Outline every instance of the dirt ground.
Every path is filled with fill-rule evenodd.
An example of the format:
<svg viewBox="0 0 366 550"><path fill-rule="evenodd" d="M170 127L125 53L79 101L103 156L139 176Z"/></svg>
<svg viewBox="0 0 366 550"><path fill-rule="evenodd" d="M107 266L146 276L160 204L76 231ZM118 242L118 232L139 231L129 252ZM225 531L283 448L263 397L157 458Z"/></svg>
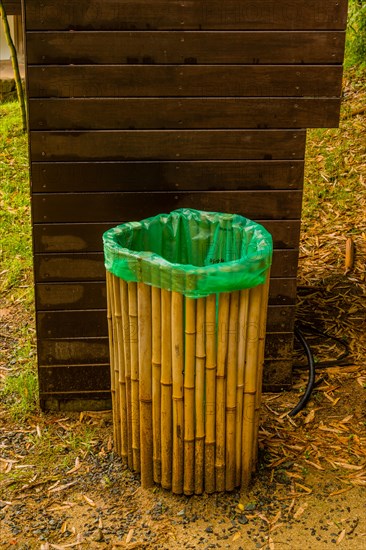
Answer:
<svg viewBox="0 0 366 550"><path fill-rule="evenodd" d="M0 470L1 474L0 515L1 524L0 547L4 549L96 548L100 549L127 548L171 549L175 548L292 549L308 548L321 549L335 545L349 550L366 548L366 516L365 512L366 460L365 390L366 372L360 364L318 369L317 383L307 407L297 416L291 419L287 414L298 401L306 384L306 371L296 369L293 391L282 394L266 394L263 399L263 413L260 431L260 453L259 466L250 491L188 497L176 496L158 487L151 490L142 490L137 476L124 467L113 451L111 415L110 411L56 415L36 413L25 422L14 422L3 403L0 408ZM3 328L11 327L14 320L14 310L3 311Z"/></svg>

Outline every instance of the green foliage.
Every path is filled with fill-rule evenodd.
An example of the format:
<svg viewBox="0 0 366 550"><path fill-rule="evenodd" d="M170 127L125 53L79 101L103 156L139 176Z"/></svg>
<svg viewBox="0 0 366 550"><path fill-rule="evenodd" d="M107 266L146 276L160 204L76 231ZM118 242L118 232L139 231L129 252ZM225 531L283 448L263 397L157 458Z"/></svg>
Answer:
<svg viewBox="0 0 366 550"><path fill-rule="evenodd" d="M7 363L12 370L3 383L1 399L6 403L13 418L24 419L35 411L38 399L37 378L35 365L34 332L32 325L33 297L31 231L27 146L27 137L22 130L21 116L18 102L7 102L0 105L0 172L1 176L0 203L0 307L12 308L12 304L23 304L13 321L13 331L7 341Z"/></svg>
<svg viewBox="0 0 366 550"><path fill-rule="evenodd" d="M14 293L13 300L20 297L25 298L29 305L32 300L31 278L32 268L31 233L27 147L27 137L22 131L22 125L18 102L9 102L0 105L0 172L1 176L0 201L0 262L1 270L0 291L4 297L10 290Z"/></svg>
<svg viewBox="0 0 366 550"><path fill-rule="evenodd" d="M349 0L349 10L348 25L346 45L346 53L345 64L347 67L356 65L360 65L362 67L366 67L366 0Z"/></svg>
<svg viewBox="0 0 366 550"><path fill-rule="evenodd" d="M2 391L2 398L6 403L9 411L13 419L18 420L25 420L30 414L34 413L37 407L38 395L38 382L36 373L31 362L23 366L18 374L7 376L4 387Z"/></svg>

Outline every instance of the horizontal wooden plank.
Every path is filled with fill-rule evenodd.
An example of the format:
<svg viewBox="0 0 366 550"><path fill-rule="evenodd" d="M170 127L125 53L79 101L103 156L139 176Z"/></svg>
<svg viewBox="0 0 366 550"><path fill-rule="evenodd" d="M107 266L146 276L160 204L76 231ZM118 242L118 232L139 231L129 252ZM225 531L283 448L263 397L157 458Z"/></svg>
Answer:
<svg viewBox="0 0 366 550"><path fill-rule="evenodd" d="M303 185L304 161L202 161L135 162L91 162L67 163L63 162L43 163L32 163L32 192L41 192L146 191L163 190L167 191L186 190L233 190L256 189L301 189Z"/></svg>
<svg viewBox="0 0 366 550"><path fill-rule="evenodd" d="M112 409L112 403L110 391L107 392L102 390L100 391L89 391L85 392L81 391L65 392L40 392L40 407L42 411L62 412L101 411L107 411Z"/></svg>
<svg viewBox="0 0 366 550"><path fill-rule="evenodd" d="M99 310L79 310L57 311L37 311L37 334L40 339L55 338L79 338L104 337L108 335L107 314L105 309ZM267 320L267 332L292 332L295 318L295 306L283 306L269 306Z"/></svg>
<svg viewBox="0 0 366 550"><path fill-rule="evenodd" d="M28 70L28 81L30 98L99 98L148 97L299 97L339 97L341 93L342 67L325 65L309 66L260 65L244 66L237 65L199 66L133 66L30 66Z"/></svg>
<svg viewBox="0 0 366 550"><path fill-rule="evenodd" d="M37 224L33 226L34 244L34 249L35 253L76 252L97 252L102 250L102 234L112 227L118 225L118 223L81 223L67 224L57 223L55 224ZM274 243L274 248L298 248L299 244L300 220L255 220L263 225L271 233Z"/></svg>
<svg viewBox="0 0 366 550"><path fill-rule="evenodd" d="M29 125L31 130L112 130L181 129L274 128L336 127L339 121L340 98L225 98L203 98L137 98L89 99L30 99L29 104Z"/></svg>
<svg viewBox="0 0 366 550"><path fill-rule="evenodd" d="M106 307L106 291L104 282L85 282L81 283L37 283L35 291L36 299L36 309L39 311L64 310L69 310L102 309ZM295 304L296 298L296 278L286 278L284 279L271 279L270 288L269 305L291 305Z"/></svg>
<svg viewBox="0 0 366 550"><path fill-rule="evenodd" d="M19 15L22 13L21 0L3 0L3 4L7 15Z"/></svg>
<svg viewBox="0 0 366 550"><path fill-rule="evenodd" d="M178 0L78 0L65 0L61 3L53 0L35 0L25 3L27 29L38 30L94 30L107 29L111 30L208 29L231 29L235 30L246 29L305 29L344 29L346 24L347 8L347 0L272 0L227 0L223 2L219 0L197 0L186 2Z"/></svg>
<svg viewBox="0 0 366 550"><path fill-rule="evenodd" d="M91 253L49 254L36 254L34 257L34 274L36 282L96 281L105 280L104 256L102 252ZM275 250L273 254L273 259L271 273L273 277L287 277L296 276L297 272L298 250L290 250Z"/></svg>
<svg viewBox="0 0 366 550"><path fill-rule="evenodd" d="M60 367L53 369L47 367L40 369L40 399L42 410L74 411L97 410L107 410L111 408L111 396L109 390L94 390L95 380L105 378L103 384L106 385L110 365L86 365L88 366ZM265 360L263 376L263 392L277 392L291 387L292 360L286 359L276 360ZM83 388L89 385L93 386L87 391L71 389L78 386ZM84 376L85 369L89 376L90 383L85 385Z"/></svg>
<svg viewBox="0 0 366 550"><path fill-rule="evenodd" d="M109 342L108 337L101 337L99 338L73 338L55 339L51 338L39 340L38 353L39 366L42 368L49 365L51 369L58 369L58 365L90 365L105 364L109 362ZM265 358L272 359L288 358L292 356L293 341L293 333L267 333L266 338ZM138 326L134 327L130 327L131 332L127 336L136 342ZM96 385L96 387L89 389L107 389Z"/></svg>
<svg viewBox="0 0 366 550"><path fill-rule="evenodd" d="M221 32L156 32L95 32L85 31L80 32L28 32L26 36L28 63L32 65L50 65L131 64L135 65L168 64L195 64L199 65L212 64L339 64L343 61L345 35L344 31L292 32L271 31ZM119 72L129 81L130 70L119 67L95 67L94 73L91 67L46 67L29 67L29 77L30 89L34 90L35 82L50 90L60 78L64 80L66 86L71 74L75 85L76 75L89 79L93 73L99 82L99 75L108 71L110 82L103 82L107 89L114 89L114 82L120 82ZM186 78L192 73L189 68L180 67ZM86 85L77 80L77 90L86 90ZM90 84L94 91L98 85L88 79L85 84ZM173 74L178 70L174 68L167 73L157 68L163 74ZM137 74L143 75L147 72L141 67ZM136 70L134 66L132 76L136 79ZM256 75L261 74L261 70L257 69ZM302 73L304 67L297 69Z"/></svg>
<svg viewBox="0 0 366 550"><path fill-rule="evenodd" d="M70 393L81 391L85 392L110 391L110 368L108 363L106 364L63 365L57 366L40 366L39 371L39 379L40 393L42 397L46 394L51 393L59 393L61 392Z"/></svg>
<svg viewBox="0 0 366 550"><path fill-rule="evenodd" d="M45 339L40 339L38 343L38 362L40 367L47 365L54 367L57 365L76 365L101 364L105 364L109 362L109 348L108 337L93 338ZM105 389L103 388L94 388L97 389Z"/></svg>
<svg viewBox="0 0 366 550"><path fill-rule="evenodd" d="M125 131L48 132L34 131L30 132L31 154L31 161L116 160L203 160L211 159L220 160L275 160L304 159L306 131L284 130L199 130L165 131L151 130L139 131L135 130Z"/></svg>
<svg viewBox="0 0 366 550"><path fill-rule="evenodd" d="M97 193L37 194L33 195L33 217L34 223L51 222L104 222L108 220L125 219L136 220L145 218L164 212L169 212L178 208L195 208L200 210L238 213L250 219L300 219L302 191L298 190L290 191L278 190L280 191L236 191L188 192L166 193L162 192L124 193Z"/></svg>
<svg viewBox="0 0 366 550"><path fill-rule="evenodd" d="M48 338L69 338L73 337L78 338L103 337L108 335L107 313L106 309L96 309L94 310L73 310L61 311L40 311L36 312L37 333L40 340ZM292 306L288 306L281 309L285 311ZM277 308L280 306L272 306Z"/></svg>
<svg viewBox="0 0 366 550"><path fill-rule="evenodd" d="M266 360L264 364L263 377L263 392L278 392L291 389L292 377L292 369L293 363L292 359L288 358L287 359L273 360Z"/></svg>

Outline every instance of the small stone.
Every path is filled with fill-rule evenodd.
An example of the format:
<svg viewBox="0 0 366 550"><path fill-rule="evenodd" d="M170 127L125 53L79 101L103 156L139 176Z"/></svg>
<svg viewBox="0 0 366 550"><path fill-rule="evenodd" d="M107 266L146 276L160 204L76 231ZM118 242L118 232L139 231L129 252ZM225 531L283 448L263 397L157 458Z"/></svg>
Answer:
<svg viewBox="0 0 366 550"><path fill-rule="evenodd" d="M99 527L95 532L93 536L93 540L96 542L104 542L104 536L103 532Z"/></svg>
<svg viewBox="0 0 366 550"><path fill-rule="evenodd" d="M177 516L183 517L184 515L185 517L185 509L180 510L177 514Z"/></svg>
<svg viewBox="0 0 366 550"><path fill-rule="evenodd" d="M213 533L213 529L212 526L209 526L204 530L208 533Z"/></svg>
<svg viewBox="0 0 366 550"><path fill-rule="evenodd" d="M241 514L237 519L239 523L244 525L248 523L249 523L249 521L247 517L243 514Z"/></svg>

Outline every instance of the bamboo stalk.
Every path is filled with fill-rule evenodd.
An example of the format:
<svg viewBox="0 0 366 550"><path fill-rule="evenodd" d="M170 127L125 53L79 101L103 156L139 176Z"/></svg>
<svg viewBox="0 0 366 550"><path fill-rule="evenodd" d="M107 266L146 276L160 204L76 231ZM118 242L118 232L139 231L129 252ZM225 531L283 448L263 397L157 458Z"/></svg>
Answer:
<svg viewBox="0 0 366 550"><path fill-rule="evenodd" d="M230 296L229 323L227 366L226 397L226 438L225 461L225 487L228 492L234 490L236 483L235 461L236 457L236 444L235 440L236 434L236 398L237 376L238 342L238 324L239 302L239 291L233 291Z"/></svg>
<svg viewBox="0 0 366 550"><path fill-rule="evenodd" d="M129 311L128 296L128 283L120 279L120 284L122 323L123 347L125 372L126 392L126 416L127 438L127 451L128 465L130 469L133 469L132 442L132 426L131 383L131 361L130 338Z"/></svg>
<svg viewBox="0 0 366 550"><path fill-rule="evenodd" d="M118 424L120 444L120 454L124 463L127 463L127 427L126 412L125 371L123 345L122 314L121 304L120 281L119 277L114 277L113 285L114 287L114 305L116 332L116 339L115 343L117 355L117 365L115 365L116 387L116 391L118 398Z"/></svg>
<svg viewBox="0 0 366 550"><path fill-rule="evenodd" d="M153 408L152 412L153 434L153 453L154 475L154 480L157 484L161 482L161 389L160 385L161 373L161 293L160 289L156 287L152 287L151 291L152 305L152 390Z"/></svg>
<svg viewBox="0 0 366 550"><path fill-rule="evenodd" d="M171 338L171 292L163 289L161 291L161 311L162 327L161 372L161 484L163 488L170 489L172 484L172 361Z"/></svg>
<svg viewBox="0 0 366 550"><path fill-rule="evenodd" d="M243 488L248 487L252 471L254 456L254 433L255 411L257 382L258 360L259 326L260 322L261 310L262 290L261 285L250 289L249 301L247 338L246 361L244 380L244 395L243 418L242 447L242 484Z"/></svg>
<svg viewBox="0 0 366 550"><path fill-rule="evenodd" d="M118 338L119 340L116 306L116 287L118 283L117 278L112 274L111 281L111 285L112 291L111 295L112 303L112 319L114 348L113 351L113 373L111 379L113 381L115 409L115 423L116 421L115 432L116 439L115 441L117 454L121 455L121 421L119 412L120 408L119 391L119 375L118 364L119 360L118 351Z"/></svg>
<svg viewBox="0 0 366 550"><path fill-rule="evenodd" d="M111 386L112 407L113 425L113 437L117 452L119 452L118 447L117 424L116 392L114 371L115 353L115 333L113 319L113 295L112 297L113 289L113 276L110 272L106 271L107 308L108 331L109 339L110 364Z"/></svg>
<svg viewBox="0 0 366 550"><path fill-rule="evenodd" d="M115 410L115 438L116 451L119 456L121 453L121 419L119 413L119 392L118 383L119 385L118 376L118 360L119 362L118 349L119 345L118 340L119 337L118 332L118 328L116 306L116 277L112 274L111 281L111 285L112 291L111 296L112 300L112 304L113 346L113 373L111 379L113 379L114 398Z"/></svg>
<svg viewBox="0 0 366 550"><path fill-rule="evenodd" d="M183 383L184 355L184 340L183 336L184 332L183 323L183 295L172 291L172 374L173 392L172 396L173 402L173 449L172 472L172 492L178 494L182 494L183 490L183 469L184 453L183 446L184 420Z"/></svg>
<svg viewBox="0 0 366 550"><path fill-rule="evenodd" d="M205 379L206 392L205 405L205 489L206 493L212 493L216 490L215 477L215 442L216 430L215 425L216 381L216 294L211 294L206 299L206 311L205 330L206 352Z"/></svg>
<svg viewBox="0 0 366 550"><path fill-rule="evenodd" d="M258 457L258 436L260 416L262 391L262 385L264 362L266 328L268 307L268 300L270 277L270 270L268 270L266 280L262 288L261 315L260 320L259 333L258 356L259 367L257 374L257 386L256 395L255 414L254 453L253 468L255 468Z"/></svg>
<svg viewBox="0 0 366 550"><path fill-rule="evenodd" d="M229 307L230 293L224 293L219 294L218 329L217 356L216 387L216 455L215 459L216 491L224 491L225 487L225 404L226 393L225 389L226 381L226 364L228 337L228 329Z"/></svg>
<svg viewBox="0 0 366 550"><path fill-rule="evenodd" d="M195 402L195 352L196 342L195 299L185 297L185 350L184 373L184 494L189 495L194 493L194 465L195 421L195 412L194 408Z"/></svg>
<svg viewBox="0 0 366 550"><path fill-rule="evenodd" d="M202 494L204 489L204 463L205 441L205 367L206 360L205 349L205 312L206 302L205 298L200 298L196 300L196 369L195 392L196 429L195 432L195 494Z"/></svg>
<svg viewBox="0 0 366 550"><path fill-rule="evenodd" d="M152 330L151 311L152 307L150 286L143 283L138 283L138 340L139 374L139 391L140 413L141 475L141 482L142 488L147 488L153 486L153 437L152 414Z"/></svg>
<svg viewBox="0 0 366 550"><path fill-rule="evenodd" d="M138 326L137 293L137 283L133 282L128 282L128 289L129 313L129 333L130 343L131 365L131 408L132 430L132 444L133 468L136 472L140 472L140 432L139 397L139 379L138 344Z"/></svg>
<svg viewBox="0 0 366 550"><path fill-rule="evenodd" d="M239 326L238 349L237 387L237 394L236 399L237 403L236 426L236 453L235 481L237 487L241 484L242 449L242 433L243 411L243 402L244 380L245 364L246 342L248 317L249 289L240 291L239 306Z"/></svg>

